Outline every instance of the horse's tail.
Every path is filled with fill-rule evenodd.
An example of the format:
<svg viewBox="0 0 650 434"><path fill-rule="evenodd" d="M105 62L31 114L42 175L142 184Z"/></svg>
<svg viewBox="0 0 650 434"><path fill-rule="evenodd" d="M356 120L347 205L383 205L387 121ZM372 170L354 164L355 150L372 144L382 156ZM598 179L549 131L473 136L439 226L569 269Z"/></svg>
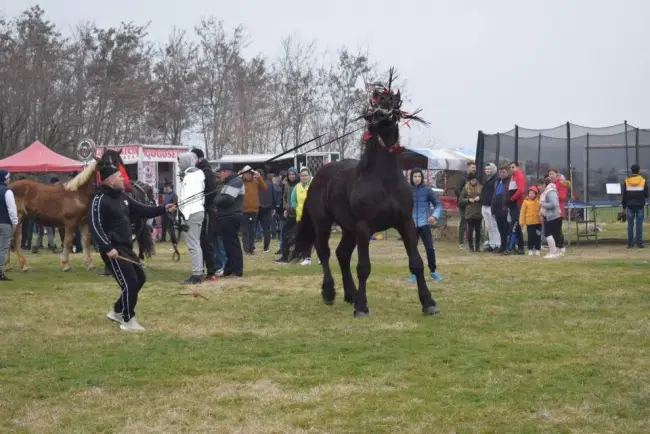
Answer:
<svg viewBox="0 0 650 434"><path fill-rule="evenodd" d="M154 253L155 255L155 248L152 233L149 227L144 219L140 221L141 229L137 233L137 244L138 242L140 252L142 252L146 258L151 258Z"/></svg>
<svg viewBox="0 0 650 434"><path fill-rule="evenodd" d="M301 220L297 224L293 231L293 237L290 237L289 245L294 247L294 251L297 256L306 254L313 245L316 238L313 222L310 215L308 206L304 206L302 211Z"/></svg>

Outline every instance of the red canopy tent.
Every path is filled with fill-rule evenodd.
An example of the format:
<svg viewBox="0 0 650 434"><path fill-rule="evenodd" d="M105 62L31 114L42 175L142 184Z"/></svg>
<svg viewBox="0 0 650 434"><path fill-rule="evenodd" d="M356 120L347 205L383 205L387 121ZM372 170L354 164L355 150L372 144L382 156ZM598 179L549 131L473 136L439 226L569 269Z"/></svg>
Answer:
<svg viewBox="0 0 650 434"><path fill-rule="evenodd" d="M26 173L30 172L34 173L51 172L74 172L84 170L84 163L66 157L58 154L48 148L39 141L36 141L25 149L0 161L0 169L4 169L10 172Z"/></svg>

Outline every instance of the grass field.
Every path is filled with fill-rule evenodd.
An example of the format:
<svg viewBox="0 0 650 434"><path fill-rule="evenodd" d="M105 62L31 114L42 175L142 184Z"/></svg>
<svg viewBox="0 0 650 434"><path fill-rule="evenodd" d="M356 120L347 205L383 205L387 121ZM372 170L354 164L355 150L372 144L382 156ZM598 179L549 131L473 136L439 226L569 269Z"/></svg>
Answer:
<svg viewBox="0 0 650 434"><path fill-rule="evenodd" d="M650 285L648 281L650 250L628 250L622 246L571 248L562 261L465 253L447 244L438 246L439 270L447 280L430 285L443 313L435 318L421 316L415 287L406 283L408 272L402 245L394 240L372 242L373 265L368 294L372 318L354 320L351 306L344 304L337 272L338 302L330 308L320 302L320 267L277 266L269 253L246 258L246 278L201 285L199 291L210 300L176 295L188 290L179 285L189 267L186 253L180 263L170 262L171 249L162 243L147 270L149 280L141 295L137 318L147 331L140 334L127 334L103 317L118 294L114 281L83 270L81 255L73 255L73 272L59 272L58 256L47 253L30 255L33 271L26 274L9 273L14 282L0 282L0 432L241 433L472 433L511 432L650 433Z"/></svg>

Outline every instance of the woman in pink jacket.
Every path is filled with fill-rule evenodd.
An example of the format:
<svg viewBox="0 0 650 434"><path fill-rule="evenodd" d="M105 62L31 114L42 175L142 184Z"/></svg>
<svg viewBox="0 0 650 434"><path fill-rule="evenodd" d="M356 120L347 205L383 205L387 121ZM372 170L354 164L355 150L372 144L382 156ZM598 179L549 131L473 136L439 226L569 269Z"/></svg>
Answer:
<svg viewBox="0 0 650 434"><path fill-rule="evenodd" d="M559 173L558 169L554 168L548 170L547 176L555 185L557 190L560 206L561 215L562 219L566 218L566 204L568 196L568 181L565 180L564 176ZM560 236L558 241L557 239L557 248L560 255L564 254L566 250L564 243L563 231L560 228Z"/></svg>

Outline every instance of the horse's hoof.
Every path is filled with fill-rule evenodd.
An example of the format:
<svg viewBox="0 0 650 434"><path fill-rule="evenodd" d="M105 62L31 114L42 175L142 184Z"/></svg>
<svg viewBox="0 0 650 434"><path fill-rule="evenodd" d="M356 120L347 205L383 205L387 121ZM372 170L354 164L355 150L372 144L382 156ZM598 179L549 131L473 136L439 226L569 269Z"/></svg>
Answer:
<svg viewBox="0 0 650 434"><path fill-rule="evenodd" d="M330 306L334 305L334 300L330 300L323 298L323 303L326 305Z"/></svg>
<svg viewBox="0 0 650 434"><path fill-rule="evenodd" d="M21 269L22 272L27 272L31 269L27 266L23 267Z"/></svg>
<svg viewBox="0 0 650 434"><path fill-rule="evenodd" d="M65 272L70 271L72 267L68 264L66 266L65 264L62 270Z"/></svg>
<svg viewBox="0 0 650 434"><path fill-rule="evenodd" d="M345 299L344 297L344 302L350 304L350 305L354 305L355 302L356 301L350 298L346 297Z"/></svg>
<svg viewBox="0 0 650 434"><path fill-rule="evenodd" d="M435 306L431 306L424 308L423 309L423 314L431 316L440 314L441 313L440 309L436 304Z"/></svg>
<svg viewBox="0 0 650 434"><path fill-rule="evenodd" d="M97 267L93 264L89 264L88 266L87 264L87 270L90 271L94 270Z"/></svg>
<svg viewBox="0 0 650 434"><path fill-rule="evenodd" d="M12 267L6 267L4 271L7 272L8 272L12 271Z"/></svg>
<svg viewBox="0 0 650 434"><path fill-rule="evenodd" d="M357 318L361 318L370 317L370 312L366 312L354 310L354 317Z"/></svg>

